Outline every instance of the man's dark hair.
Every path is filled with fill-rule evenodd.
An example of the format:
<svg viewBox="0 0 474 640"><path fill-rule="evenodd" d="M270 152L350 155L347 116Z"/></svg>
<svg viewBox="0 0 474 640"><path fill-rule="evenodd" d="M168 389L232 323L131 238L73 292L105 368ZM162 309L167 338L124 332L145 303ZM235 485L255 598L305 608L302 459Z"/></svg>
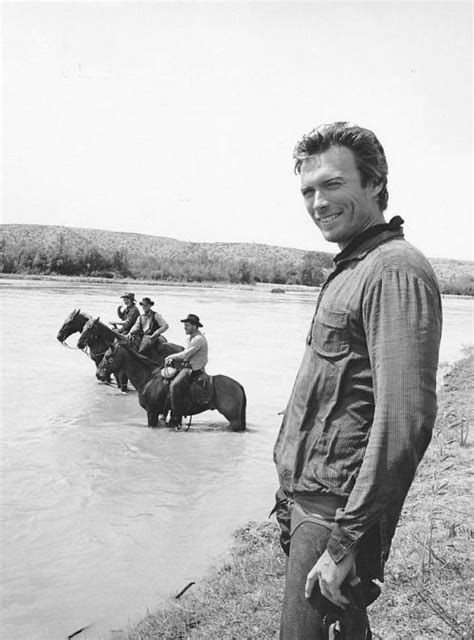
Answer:
<svg viewBox="0 0 474 640"><path fill-rule="evenodd" d="M377 198L381 212L387 208L388 198L387 182L388 168L384 149L373 132L369 130L347 122L337 122L333 123L320 125L304 136L297 144L292 155L295 161L295 173L300 174L303 161L311 156L327 151L331 146L343 146L349 148L354 153L356 165L360 176L362 186L382 184L382 188Z"/></svg>

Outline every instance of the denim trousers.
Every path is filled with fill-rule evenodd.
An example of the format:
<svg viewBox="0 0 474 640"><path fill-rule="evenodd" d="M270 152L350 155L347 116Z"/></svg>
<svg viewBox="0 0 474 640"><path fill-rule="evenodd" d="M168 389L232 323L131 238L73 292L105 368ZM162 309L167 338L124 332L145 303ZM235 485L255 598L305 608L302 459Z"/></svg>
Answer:
<svg viewBox="0 0 474 640"><path fill-rule="evenodd" d="M330 616L336 617L343 616L343 611L321 596L317 582L309 599L305 598L305 586L307 575L326 549L332 526L331 517L323 518L310 515L295 502L293 506L291 517L291 540L287 565L285 588L280 627L280 640L327 640L327 621ZM365 604L359 614L366 620ZM366 637L364 632L361 636L357 633L354 637Z"/></svg>
<svg viewBox="0 0 474 640"><path fill-rule="evenodd" d="M289 555L287 563L286 580L280 628L280 640L325 640L323 625L323 613L318 606L318 600L315 593L317 586L308 600L304 592L307 575L324 551L331 532L330 525L323 520L310 519L299 522L295 525L295 516L298 508L295 503L292 513L292 531Z"/></svg>

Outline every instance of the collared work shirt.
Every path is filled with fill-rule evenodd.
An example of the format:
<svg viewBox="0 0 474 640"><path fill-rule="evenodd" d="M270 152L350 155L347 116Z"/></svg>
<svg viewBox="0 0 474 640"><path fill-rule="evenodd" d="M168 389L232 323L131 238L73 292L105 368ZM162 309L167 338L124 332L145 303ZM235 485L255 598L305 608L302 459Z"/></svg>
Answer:
<svg viewBox="0 0 474 640"><path fill-rule="evenodd" d="M285 413L274 451L274 457L282 488L296 495L331 494L348 498L345 507L337 510L327 549L336 563L348 554L367 532L378 529L381 554L373 571L375 577L383 578L383 568L404 501L418 465L430 440L436 413L436 377L441 329L441 300L435 276L426 258L404 239L401 230L388 230L368 239L339 261L321 289L307 340L306 350Z"/></svg>
<svg viewBox="0 0 474 640"><path fill-rule="evenodd" d="M175 359L177 358L186 360L190 363L192 370L203 370L208 361L208 343L206 338L199 330L195 335L189 338L187 347L181 352L173 354L172 358Z"/></svg>

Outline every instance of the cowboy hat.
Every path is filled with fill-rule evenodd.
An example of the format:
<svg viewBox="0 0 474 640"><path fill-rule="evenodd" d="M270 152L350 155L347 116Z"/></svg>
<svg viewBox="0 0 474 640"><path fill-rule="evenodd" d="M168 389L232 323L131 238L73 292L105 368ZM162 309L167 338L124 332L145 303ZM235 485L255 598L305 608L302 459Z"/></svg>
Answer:
<svg viewBox="0 0 474 640"><path fill-rule="evenodd" d="M194 314L188 314L188 316L184 319L180 320L180 322L186 323L186 322L194 325L198 327L202 327L204 325L202 325L198 316Z"/></svg>
<svg viewBox="0 0 474 640"><path fill-rule="evenodd" d="M144 305L153 306L155 303L149 297L145 297L138 303L141 305L146 304Z"/></svg>

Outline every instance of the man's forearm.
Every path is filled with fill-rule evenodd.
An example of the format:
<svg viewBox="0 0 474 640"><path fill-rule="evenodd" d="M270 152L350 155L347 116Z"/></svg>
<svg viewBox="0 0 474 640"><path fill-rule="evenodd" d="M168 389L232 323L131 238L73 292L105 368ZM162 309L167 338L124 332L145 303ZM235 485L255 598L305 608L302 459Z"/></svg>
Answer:
<svg viewBox="0 0 474 640"><path fill-rule="evenodd" d="M149 337L154 338L155 338L159 336L166 331L169 327L169 325L165 324L167 325L164 325L157 330Z"/></svg>

